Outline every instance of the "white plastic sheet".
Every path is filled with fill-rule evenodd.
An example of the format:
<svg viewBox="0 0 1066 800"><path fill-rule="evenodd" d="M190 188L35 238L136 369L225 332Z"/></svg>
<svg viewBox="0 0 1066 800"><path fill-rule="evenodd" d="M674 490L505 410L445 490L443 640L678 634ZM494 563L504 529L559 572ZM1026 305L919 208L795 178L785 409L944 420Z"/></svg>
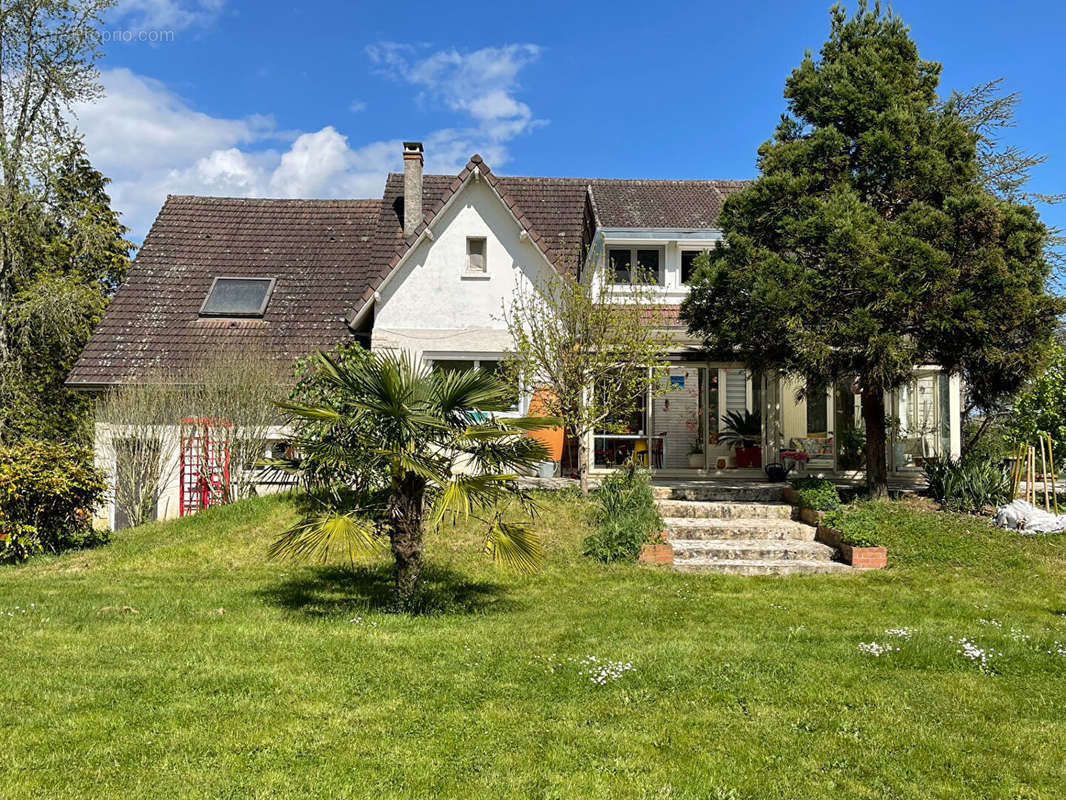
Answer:
<svg viewBox="0 0 1066 800"><path fill-rule="evenodd" d="M1059 532L1066 529L1066 514L1058 515L1046 511L1024 500L1019 499L998 508L995 520L997 526L1025 533Z"/></svg>

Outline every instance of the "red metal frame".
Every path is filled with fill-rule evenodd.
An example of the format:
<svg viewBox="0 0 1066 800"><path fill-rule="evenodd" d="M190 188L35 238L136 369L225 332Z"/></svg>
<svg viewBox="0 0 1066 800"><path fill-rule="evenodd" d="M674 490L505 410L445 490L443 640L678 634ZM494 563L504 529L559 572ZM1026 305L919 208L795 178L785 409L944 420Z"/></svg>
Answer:
<svg viewBox="0 0 1066 800"><path fill-rule="evenodd" d="M181 421L180 482L179 515L183 516L211 506L228 502L230 498L230 424L228 420L190 417Z"/></svg>

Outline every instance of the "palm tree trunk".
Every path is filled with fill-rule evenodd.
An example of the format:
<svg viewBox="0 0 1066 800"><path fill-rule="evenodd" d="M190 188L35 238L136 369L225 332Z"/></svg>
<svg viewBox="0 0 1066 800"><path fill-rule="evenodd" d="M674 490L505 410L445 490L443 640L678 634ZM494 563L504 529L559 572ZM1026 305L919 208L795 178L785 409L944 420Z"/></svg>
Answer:
<svg viewBox="0 0 1066 800"><path fill-rule="evenodd" d="M880 387L864 387L861 399L862 414L866 430L867 484L871 499L883 499L888 497L887 438L884 392Z"/></svg>
<svg viewBox="0 0 1066 800"><path fill-rule="evenodd" d="M416 592L423 564L423 525L425 480L409 471L394 487L392 519L390 542L395 565L395 590L398 606L409 611Z"/></svg>

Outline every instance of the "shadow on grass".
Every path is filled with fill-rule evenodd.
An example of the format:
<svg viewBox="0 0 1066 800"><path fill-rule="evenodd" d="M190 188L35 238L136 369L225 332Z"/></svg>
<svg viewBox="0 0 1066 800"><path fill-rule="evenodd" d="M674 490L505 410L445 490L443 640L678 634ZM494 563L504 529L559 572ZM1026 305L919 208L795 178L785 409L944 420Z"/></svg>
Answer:
<svg viewBox="0 0 1066 800"><path fill-rule="evenodd" d="M343 617L370 611L392 613L400 611L395 602L393 575L391 565L346 567L328 566L308 568L259 593L265 601L277 606L315 618ZM479 614L515 611L520 606L505 596L505 587L495 582L470 580L467 576L453 570L427 564L423 570L418 593L409 612L415 614Z"/></svg>

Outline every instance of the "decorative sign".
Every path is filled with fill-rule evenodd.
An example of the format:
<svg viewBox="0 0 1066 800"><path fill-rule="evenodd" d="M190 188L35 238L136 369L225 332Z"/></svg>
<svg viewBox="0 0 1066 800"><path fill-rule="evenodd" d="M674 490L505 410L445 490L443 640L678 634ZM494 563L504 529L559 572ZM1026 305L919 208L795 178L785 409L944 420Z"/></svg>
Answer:
<svg viewBox="0 0 1066 800"><path fill-rule="evenodd" d="M684 388L685 384L685 375L671 375L670 378L670 382L671 390L674 390Z"/></svg>

